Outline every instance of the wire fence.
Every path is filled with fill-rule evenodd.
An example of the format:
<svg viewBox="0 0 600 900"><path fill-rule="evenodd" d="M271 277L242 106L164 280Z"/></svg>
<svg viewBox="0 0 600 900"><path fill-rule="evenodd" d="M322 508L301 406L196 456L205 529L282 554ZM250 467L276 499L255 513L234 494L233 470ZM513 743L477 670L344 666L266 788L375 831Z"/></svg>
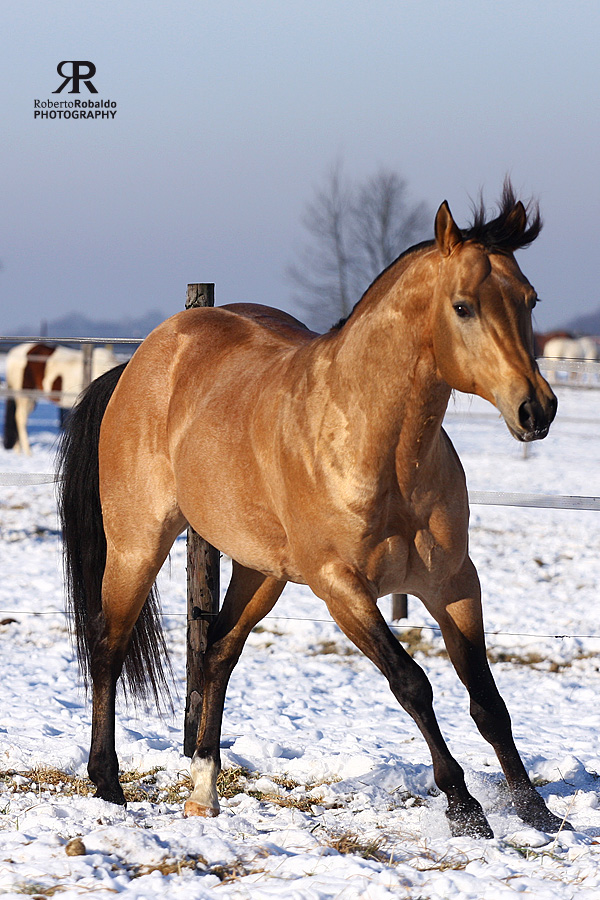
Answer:
<svg viewBox="0 0 600 900"><path fill-rule="evenodd" d="M145 338L120 337L59 337L37 336L0 336L0 344L5 343L16 344L25 343L67 345L73 344L130 345L138 345L142 343Z"/></svg>
<svg viewBox="0 0 600 900"><path fill-rule="evenodd" d="M583 634L524 632L509 632L498 630L484 630L486 637L503 636L537 639L541 638L562 641L570 639L600 639L600 633ZM25 616L34 618L48 616L59 616L68 619L72 618L69 611L56 609L43 611L23 610L0 609L0 615L9 616ZM268 614L260 622L277 621L302 622L329 624L337 625L332 618L320 618L304 616L289 616L273 614ZM400 624L393 621L387 623L389 628L395 633L415 629L422 629L432 631L441 634L440 625L404 622ZM162 612L163 618L167 617L186 618L187 621L192 621L185 612ZM202 613L209 618L216 618L219 613ZM0 625L5 624L0 621Z"/></svg>
<svg viewBox="0 0 600 900"><path fill-rule="evenodd" d="M544 509L581 510L600 511L600 498L593 496L576 496L549 494L533 494L506 492L484 491L469 491L469 503L473 505L504 506ZM15 486L55 483L59 480L54 473L0 473L0 486Z"/></svg>

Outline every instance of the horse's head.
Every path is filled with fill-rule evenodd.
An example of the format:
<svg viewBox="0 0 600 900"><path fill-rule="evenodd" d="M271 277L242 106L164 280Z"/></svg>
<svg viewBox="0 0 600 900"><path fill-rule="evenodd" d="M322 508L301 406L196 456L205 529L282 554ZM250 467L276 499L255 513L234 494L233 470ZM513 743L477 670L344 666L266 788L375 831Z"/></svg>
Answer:
<svg viewBox="0 0 600 900"><path fill-rule="evenodd" d="M537 298L533 288L516 263L512 252L534 241L542 225L536 211L531 220L526 209L506 184L500 214L487 223L482 208L477 212L474 225L466 232L456 226L446 201L439 207L435 223L436 245L440 255L438 276L435 293L434 349L438 371L451 388L480 395L491 402L499 409L512 435L520 441L529 441L545 438L556 412L557 400L549 385L541 375L534 357L531 315Z"/></svg>

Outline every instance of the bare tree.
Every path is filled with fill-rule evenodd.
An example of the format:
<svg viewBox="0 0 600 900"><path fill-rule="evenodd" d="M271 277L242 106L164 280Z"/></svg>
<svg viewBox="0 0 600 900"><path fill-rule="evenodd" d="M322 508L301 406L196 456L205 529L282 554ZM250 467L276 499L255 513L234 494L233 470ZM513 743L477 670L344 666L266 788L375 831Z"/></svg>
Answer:
<svg viewBox="0 0 600 900"><path fill-rule="evenodd" d="M372 281L411 244L424 237L431 218L424 203L409 204L407 181L394 172L381 170L363 182L354 183L343 176L341 164L333 166L312 202L308 204L302 222L310 238L298 257L299 261L288 269L289 278L296 287L294 300L305 312L310 325L318 331L325 330L338 319L346 317Z"/></svg>

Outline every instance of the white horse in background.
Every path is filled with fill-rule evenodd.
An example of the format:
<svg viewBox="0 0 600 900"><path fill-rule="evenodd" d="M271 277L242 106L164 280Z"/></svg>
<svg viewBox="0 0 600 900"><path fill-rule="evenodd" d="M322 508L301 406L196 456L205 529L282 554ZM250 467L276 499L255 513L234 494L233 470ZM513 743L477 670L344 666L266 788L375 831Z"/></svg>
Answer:
<svg viewBox="0 0 600 900"><path fill-rule="evenodd" d="M60 345L50 345L42 343L25 343L16 346L8 352L6 360L6 387L14 392L39 390L48 393L48 398L60 408L62 422L62 411L70 410L74 406L83 387L84 367L83 351ZM27 421L36 404L35 395L15 393L14 397L7 397L5 410L4 447L31 454L27 431ZM92 379L96 378L121 362L108 347L98 347L92 351Z"/></svg>
<svg viewBox="0 0 600 900"><path fill-rule="evenodd" d="M593 337L583 336L579 338L555 337L547 341L543 350L543 357L548 363L552 371L554 379L564 377L560 364L561 360L596 361L600 360L600 345ZM571 370L568 376L569 380L578 381L579 372Z"/></svg>
<svg viewBox="0 0 600 900"><path fill-rule="evenodd" d="M544 358L551 359L568 359L596 361L600 358L599 346L594 338L587 336L577 338L555 337L546 342L543 352Z"/></svg>

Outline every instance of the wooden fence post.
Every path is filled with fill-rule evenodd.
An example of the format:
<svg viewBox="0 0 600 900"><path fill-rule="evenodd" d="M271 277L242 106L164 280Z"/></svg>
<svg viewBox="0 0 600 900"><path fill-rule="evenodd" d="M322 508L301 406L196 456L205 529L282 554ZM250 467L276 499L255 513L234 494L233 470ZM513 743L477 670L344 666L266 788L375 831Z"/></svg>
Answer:
<svg viewBox="0 0 600 900"><path fill-rule="evenodd" d="M92 370L93 348L93 343L83 343L82 347L83 359L82 390L88 387L92 380Z"/></svg>
<svg viewBox="0 0 600 900"><path fill-rule="evenodd" d="M189 526L187 532L187 694L184 727L184 754L191 759L195 749L202 705L203 683L203 659L207 643L208 624L219 610L220 586L220 552L208 543ZM185 309L209 306L214 306L214 283L201 284L188 284Z"/></svg>
<svg viewBox="0 0 600 900"><path fill-rule="evenodd" d="M392 605L391 618L393 622L401 619L406 619L408 616L408 602L407 595L403 593L394 593L392 596Z"/></svg>

